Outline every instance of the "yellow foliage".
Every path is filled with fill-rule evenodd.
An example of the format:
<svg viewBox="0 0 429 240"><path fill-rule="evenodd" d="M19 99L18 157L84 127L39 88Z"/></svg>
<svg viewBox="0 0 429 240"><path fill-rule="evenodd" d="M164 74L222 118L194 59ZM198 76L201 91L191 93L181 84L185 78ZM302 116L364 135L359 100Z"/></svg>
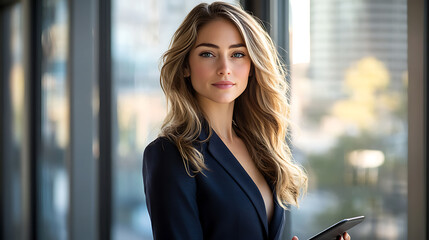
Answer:
<svg viewBox="0 0 429 240"><path fill-rule="evenodd" d="M390 81L390 75L384 64L380 61L373 57L366 57L353 64L350 68L346 70L345 79L345 84L347 89L350 93L350 98L338 101L333 105L332 114L348 124L354 125L361 129L364 128L369 128L373 126L377 120L380 108L384 108L390 111L396 108L399 103L395 96L390 96L383 94L382 90L386 89Z"/></svg>
<svg viewBox="0 0 429 240"><path fill-rule="evenodd" d="M366 104L363 102L350 99L348 100L339 101L334 104L332 109L332 113L346 123L356 125L360 128L365 128L369 127L374 123L375 119L374 108L372 104Z"/></svg>
<svg viewBox="0 0 429 240"><path fill-rule="evenodd" d="M374 92L385 88L388 86L390 78L389 72L382 62L373 57L367 57L362 59L346 71L346 79L345 81L347 88L353 92L359 91L368 92Z"/></svg>

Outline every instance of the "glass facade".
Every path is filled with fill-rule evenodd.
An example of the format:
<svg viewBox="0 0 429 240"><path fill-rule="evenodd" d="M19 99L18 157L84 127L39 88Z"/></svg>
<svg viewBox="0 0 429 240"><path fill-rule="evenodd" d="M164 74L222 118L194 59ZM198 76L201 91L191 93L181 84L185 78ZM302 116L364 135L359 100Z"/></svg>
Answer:
<svg viewBox="0 0 429 240"><path fill-rule="evenodd" d="M21 230L24 226L25 210L22 203L25 196L23 178L23 165L28 161L24 152L26 143L25 134L25 114L24 110L25 94L23 43L22 4L15 4L2 11L0 28L2 35L0 50L1 54L1 85L0 102L3 106L0 106L2 119L0 122L1 126L2 149L0 158L3 159L0 171L2 194L1 202L3 211L1 215L3 226L0 226L3 230L0 236L1 239L22 239L24 236Z"/></svg>
<svg viewBox="0 0 429 240"><path fill-rule="evenodd" d="M292 130L295 159L303 164L309 175L309 189L301 204L301 208L294 210L292 214L292 226L293 234L305 239L344 218L362 215L366 216L365 221L350 231L353 239L407 239L407 233L407 102L407 0L383 1L344 1L338 0L318 1L312 0L298 1L292 0L291 5L291 68L293 121L295 125Z"/></svg>
<svg viewBox="0 0 429 240"><path fill-rule="evenodd" d="M43 0L41 10L41 36L42 48L41 71L41 134L39 164L37 169L38 199L37 203L38 215L37 223L39 239L54 240L62 240L68 238L68 231L67 222L69 211L69 176L67 164L67 150L69 146L69 107L67 89L68 40L69 38L68 30L69 26L68 19L68 2L65 0Z"/></svg>

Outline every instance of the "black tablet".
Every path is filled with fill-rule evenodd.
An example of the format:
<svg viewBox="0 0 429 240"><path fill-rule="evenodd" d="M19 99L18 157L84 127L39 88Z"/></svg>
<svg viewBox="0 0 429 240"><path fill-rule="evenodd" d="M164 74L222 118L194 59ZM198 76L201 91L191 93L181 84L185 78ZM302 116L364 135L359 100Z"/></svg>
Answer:
<svg viewBox="0 0 429 240"><path fill-rule="evenodd" d="M344 219L324 230L318 234L309 239L310 240L336 240L338 236L342 235L342 234L363 221L365 217L363 216L360 216L356 217Z"/></svg>

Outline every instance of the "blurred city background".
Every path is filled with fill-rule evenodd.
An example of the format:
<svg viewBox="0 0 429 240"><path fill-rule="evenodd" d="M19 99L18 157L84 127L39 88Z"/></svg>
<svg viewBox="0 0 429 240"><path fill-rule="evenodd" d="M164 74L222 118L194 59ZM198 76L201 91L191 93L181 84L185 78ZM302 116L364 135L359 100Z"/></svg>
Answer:
<svg viewBox="0 0 429 240"><path fill-rule="evenodd" d="M1 5L0 66L1 143L0 166L1 214L0 239L75 239L74 231L85 218L80 214L89 214L94 222L88 231L95 237L117 239L152 239L150 219L146 208L141 171L143 149L157 136L167 108L159 82L159 67L161 54L167 50L172 35L188 12L201 1L193 0L112 0L107 4L100 1L37 0L33 1L6 1ZM274 40L289 72L290 94L292 110L291 143L294 159L305 167L309 175L309 188L298 209L293 207L287 217L284 240L296 234L301 239L306 239L343 218L364 215L366 221L350 231L353 239L390 240L407 239L408 229L408 93L408 41L407 0L332 0L246 1L230 0L261 18ZM91 200L87 213L75 202ZM82 27L90 30L81 36L76 28ZM89 58L78 59L81 52L88 54ZM89 9L88 13L79 13L80 7ZM88 154L81 155L80 149L89 149ZM84 45L85 35L91 44ZM107 14L101 10L107 5Z"/></svg>

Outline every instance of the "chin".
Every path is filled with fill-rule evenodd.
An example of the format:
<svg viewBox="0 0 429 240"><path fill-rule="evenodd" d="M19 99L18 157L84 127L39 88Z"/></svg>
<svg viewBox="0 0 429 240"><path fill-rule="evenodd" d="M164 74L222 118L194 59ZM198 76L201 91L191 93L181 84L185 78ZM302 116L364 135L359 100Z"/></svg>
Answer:
<svg viewBox="0 0 429 240"><path fill-rule="evenodd" d="M234 102L236 100L231 100L221 99L223 100L219 99L211 99L211 101L219 104L229 104Z"/></svg>
<svg viewBox="0 0 429 240"><path fill-rule="evenodd" d="M217 95L213 96L204 95L200 95L202 101L204 98L206 102L208 99L208 101L220 104L227 104L234 103L238 96L233 96L229 95L225 96L226 95L221 96Z"/></svg>
<svg viewBox="0 0 429 240"><path fill-rule="evenodd" d="M236 99L238 97L229 97L227 98L214 98L211 100L217 103L224 104L226 104L233 103Z"/></svg>

